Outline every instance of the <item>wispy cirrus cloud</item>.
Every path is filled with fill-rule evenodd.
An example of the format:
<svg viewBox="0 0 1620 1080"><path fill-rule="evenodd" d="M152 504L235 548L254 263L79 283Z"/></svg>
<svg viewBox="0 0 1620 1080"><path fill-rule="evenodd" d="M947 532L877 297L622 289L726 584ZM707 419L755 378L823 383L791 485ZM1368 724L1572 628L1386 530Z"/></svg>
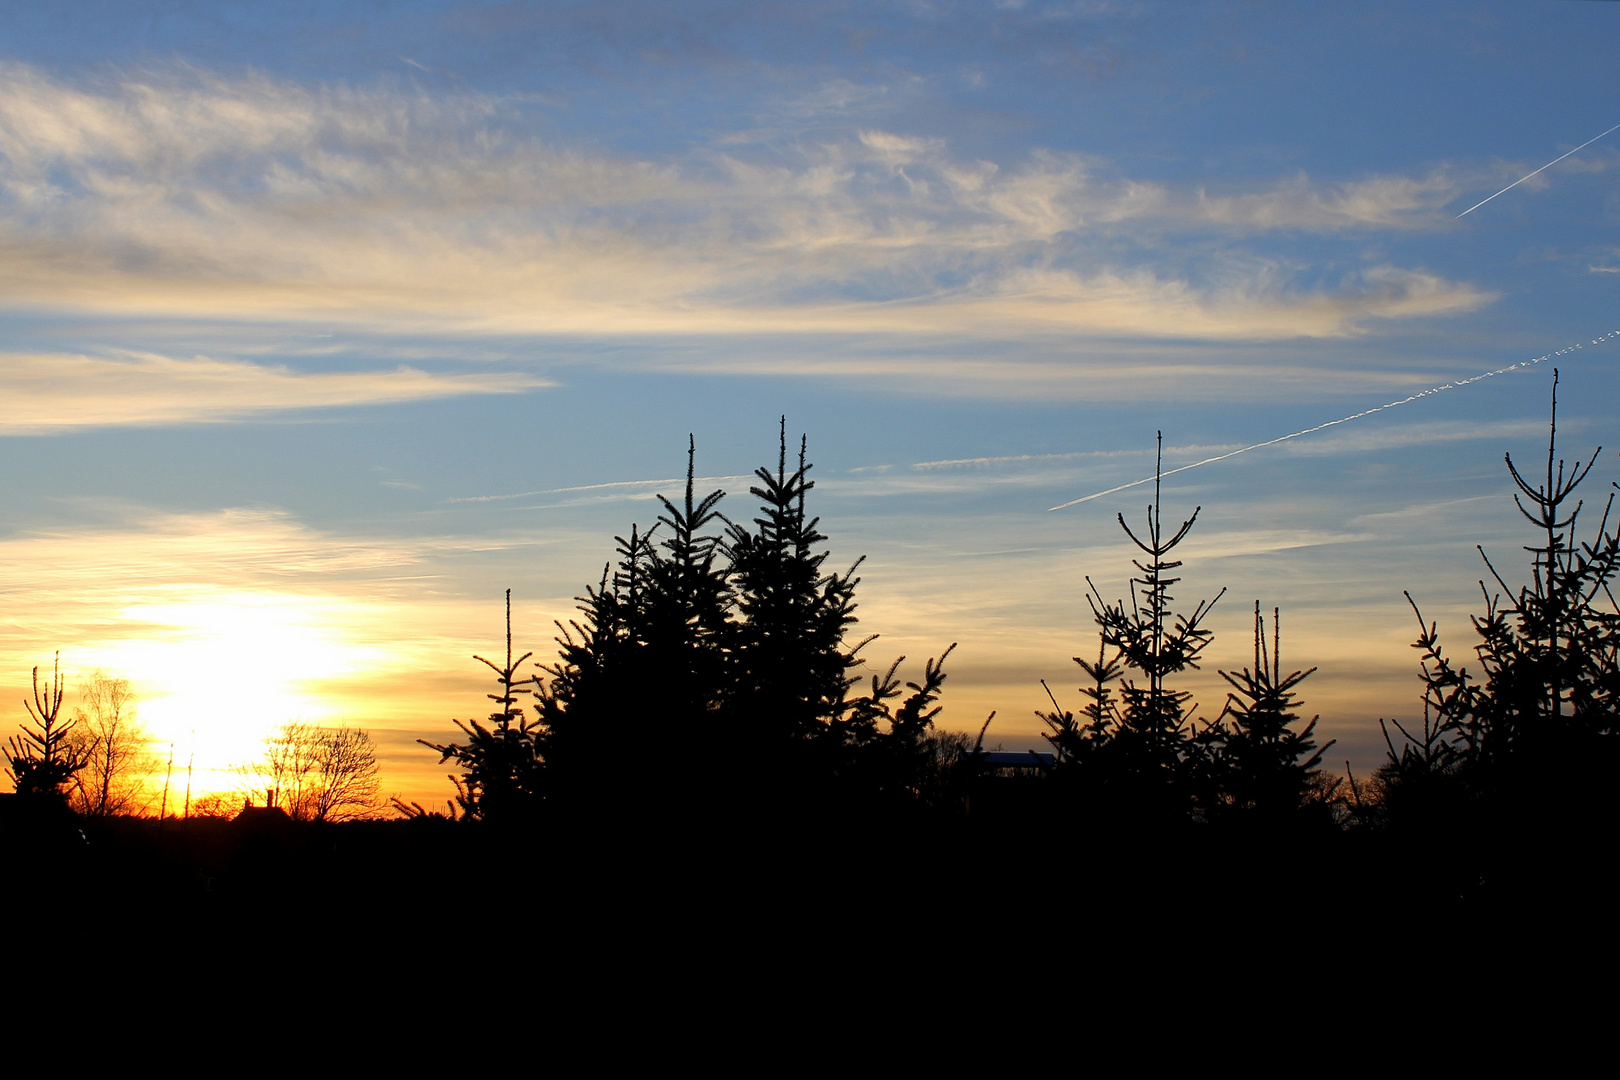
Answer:
<svg viewBox="0 0 1620 1080"><path fill-rule="evenodd" d="M543 379L520 373L438 374L406 367L377 371L303 373L283 366L204 357L177 358L151 354L127 354L114 357L36 354L0 354L0 391L9 406L0 419L0 435L39 434L95 426L142 426L222 421L301 410L386 404L474 394L513 393L547 385Z"/></svg>
<svg viewBox="0 0 1620 1080"><path fill-rule="evenodd" d="M508 493L453 497L445 501L451 504L505 504L520 500L550 497L549 502L510 507L519 510L560 508L626 502L649 503L660 495L674 499L686 482L686 478L619 481ZM751 476L734 475L717 477L694 477L693 482L705 493L718 485L745 488L757 478Z"/></svg>
<svg viewBox="0 0 1620 1080"><path fill-rule="evenodd" d="M554 145L529 134L522 99L386 87L309 86L257 76L230 78L190 68L146 71L73 84L21 65L0 68L0 304L234 318L296 317L406 330L430 326L501 332L582 334L803 332L1010 335L1066 333L1162 339L1264 340L1355 336L1382 321L1469 312L1491 302L1489 292L1412 268L1367 265L1329 284L1301 284L1277 261L1220 258L1215 273L1193 273L1145 247L1122 255L1116 240L1137 230L1206 232L1426 228L1452 190L1444 176L1373 178L1322 187L1299 175L1269 190L1214 196L1116 176L1084 156L1037 151L1013 165L954 157L943 140L866 128L779 146L724 141L656 159Z"/></svg>
<svg viewBox="0 0 1620 1080"><path fill-rule="evenodd" d="M1379 176L1330 185L1314 184L1304 172L1266 191L1229 195L1212 195L1201 189L1186 211L1192 217L1224 225L1272 229L1413 228L1442 226L1439 210L1460 191L1459 183L1445 172L1435 171L1423 177Z"/></svg>

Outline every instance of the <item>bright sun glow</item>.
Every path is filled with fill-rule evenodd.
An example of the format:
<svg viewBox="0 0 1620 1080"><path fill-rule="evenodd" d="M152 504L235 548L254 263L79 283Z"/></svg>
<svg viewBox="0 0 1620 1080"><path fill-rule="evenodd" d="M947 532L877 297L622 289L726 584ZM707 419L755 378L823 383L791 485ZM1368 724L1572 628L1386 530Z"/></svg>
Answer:
<svg viewBox="0 0 1620 1080"><path fill-rule="evenodd" d="M313 683L373 665L378 650L348 641L333 600L260 593L228 593L201 599L125 608L122 618L143 628L141 634L107 642L97 650L106 668L130 679L139 694L140 717L152 736L154 750L166 761L172 745L176 780L190 770L195 794L238 786L232 767L258 758L265 737L285 721L337 722L333 700L311 689Z"/></svg>

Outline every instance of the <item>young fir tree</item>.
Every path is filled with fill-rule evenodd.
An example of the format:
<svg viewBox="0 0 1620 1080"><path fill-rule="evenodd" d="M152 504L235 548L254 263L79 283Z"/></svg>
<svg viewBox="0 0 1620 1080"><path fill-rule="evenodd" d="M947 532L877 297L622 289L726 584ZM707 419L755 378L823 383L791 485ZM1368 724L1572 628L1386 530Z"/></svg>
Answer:
<svg viewBox="0 0 1620 1080"><path fill-rule="evenodd" d="M1078 717L1071 711L1063 709L1044 679L1041 684L1053 706L1052 712L1036 712L1050 730L1044 736L1053 747L1058 762L1068 771L1092 774L1106 767L1106 757L1114 735L1122 721L1113 685L1124 673L1124 664L1119 654L1109 655L1107 643L1101 643L1095 664L1080 657L1072 658L1088 677L1080 692L1087 700ZM1102 782L1098 775L1092 781Z"/></svg>
<svg viewBox="0 0 1620 1080"><path fill-rule="evenodd" d="M720 538L705 529L723 518L717 510L722 490L698 499L695 493L695 445L689 440L687 482L682 505L660 496L665 512L646 534L633 525L629 538L616 537L618 563L605 569L601 583L580 599L581 618L561 628L559 660L543 669L549 677L536 691L547 730L555 786L570 802L610 803L633 809L649 801L667 802L676 788L694 789L703 783L698 775L717 738L715 719L729 692L726 656L731 598ZM660 527L668 534L661 542L655 540Z"/></svg>
<svg viewBox="0 0 1620 1080"><path fill-rule="evenodd" d="M866 641L846 649L845 632L856 621L854 596L860 559L844 573L822 571L829 552L815 548L827 538L816 530L820 519L807 516L804 498L813 485L802 439L797 471L786 472L785 416L782 422L777 470L757 469L761 485L749 489L763 503L752 529L733 523L729 531L730 574L739 618L731 639L732 697L727 707L731 735L775 754L805 742L823 740L831 731L840 743L843 735L832 726L846 714L846 694L854 680L847 673L860 662L856 655Z"/></svg>
<svg viewBox="0 0 1620 1080"><path fill-rule="evenodd" d="M689 441L687 480L683 503L660 497L664 512L652 531L618 538L618 561L580 601L581 617L562 630L559 659L543 669L549 677L538 688L551 790L610 814L643 814L651 806L694 809L713 802L734 814L737 794L802 791L806 781L823 789L909 791L927 767L925 745L944 678L941 661L931 661L909 698L896 709L898 661L868 697L848 698L858 646L846 648L844 634L854 618L855 566L843 574L824 572L824 537L806 510L810 466L802 440L797 471L788 474L783 419L777 469L760 468L753 494L764 503L752 529L727 520L717 509L724 492L696 497L694 445ZM728 527L724 538L707 531L718 521Z"/></svg>
<svg viewBox="0 0 1620 1080"><path fill-rule="evenodd" d="M1236 673L1221 671L1221 675L1233 688L1214 730L1218 745L1216 774L1219 787L1216 809L1236 812L1265 819L1289 819L1322 794L1319 764L1335 739L1318 749L1313 738L1318 716L1300 726L1298 686L1317 669L1282 674L1280 662L1280 610L1275 608L1269 649L1259 601L1255 601L1254 666Z"/></svg>
<svg viewBox="0 0 1620 1080"><path fill-rule="evenodd" d="M42 695L38 678L38 666L33 669L33 703L24 702L33 726L23 727L21 736L13 735L8 739L6 755L9 762L8 774L19 796L50 801L66 806L68 785L87 764L92 746L74 738L75 721L60 719L64 691L57 658L50 683Z"/></svg>
<svg viewBox="0 0 1620 1080"><path fill-rule="evenodd" d="M1467 713L1478 690L1466 668L1453 667L1440 642L1437 624L1425 621L1410 593L1404 594L1418 618L1420 631L1415 647L1422 651L1421 668L1424 685L1422 725L1412 730L1395 719L1380 718L1379 724L1387 749L1386 761L1374 774L1373 789L1379 797L1376 805L1377 817L1385 821L1439 823L1464 807L1466 796L1464 744L1458 734L1456 716ZM1392 725L1402 738L1399 747L1390 733Z"/></svg>
<svg viewBox="0 0 1620 1080"><path fill-rule="evenodd" d="M1169 686L1171 677L1198 666L1197 660L1213 636L1201 624L1225 590L1209 601L1200 601L1190 615L1177 615L1173 610L1170 589L1182 579L1170 575L1183 564L1168 557L1194 526L1201 506L1167 538L1162 519L1160 480L1163 433L1158 434L1154 501L1147 513L1146 540L1136 534L1119 513L1117 520L1129 539L1146 556L1132 561L1142 576L1132 579L1131 602L1106 603L1093 585L1089 599L1104 648L1113 651L1127 670L1138 673L1138 678L1125 678L1121 691L1121 719L1113 741L1125 773L1155 786L1175 783L1193 746L1194 731L1189 717L1191 693Z"/></svg>
<svg viewBox="0 0 1620 1080"><path fill-rule="evenodd" d="M683 504L678 505L659 495L665 512L657 519L668 537L649 551L644 624L647 682L654 691L661 723L679 729L685 746L714 739L713 720L726 698L726 646L730 632L731 590L721 537L704 531L713 523L729 524L717 508L725 493L718 489L698 500L695 495L695 443L689 435L688 465Z"/></svg>
<svg viewBox="0 0 1620 1080"><path fill-rule="evenodd" d="M512 659L510 589L506 593L506 654L504 667L479 656L473 657L494 671L501 692L487 695L500 709L489 716L487 726L477 720L453 721L467 736L467 742L437 744L421 738L417 741L441 754L441 764L453 760L462 768L462 775L450 777L457 790L457 799L467 819L504 824L519 823L533 818L539 812L545 795L545 730L541 721L525 718L523 708L517 704L518 696L535 678L518 678L517 672L533 653Z"/></svg>
<svg viewBox="0 0 1620 1080"><path fill-rule="evenodd" d="M541 720L548 731L549 760L560 797L571 800L601 787L619 773L619 759L637 749L637 735L645 724L645 688L638 685L642 671L649 564L653 558L650 536L632 524L629 539L616 535L618 564L604 567L600 585L586 586L585 596L577 597L581 617L559 627L556 662L541 667L547 678L536 684Z"/></svg>
<svg viewBox="0 0 1620 1080"><path fill-rule="evenodd" d="M833 719L829 734L843 752L837 766L844 788L899 804L929 799L940 786L938 782L940 744L931 725L943 707L936 705L946 677L942 665L957 645L953 642L938 658L926 660L922 682L905 682L904 687L912 692L896 708L890 703L902 694L901 682L897 673L905 657L898 657L884 675L872 675L870 693L850 701L843 715Z"/></svg>
<svg viewBox="0 0 1620 1080"><path fill-rule="evenodd" d="M1086 801L1102 802L1111 813L1123 813L1142 822L1179 819L1191 810L1196 778L1207 768L1211 747L1207 732L1197 733L1190 717L1191 694L1170 685L1172 677L1193 668L1213 635L1201 625L1225 590L1209 601L1200 601L1190 614L1175 614L1170 589L1181 580L1171 574L1183 564L1169 557L1194 525L1201 506L1171 534L1163 526L1160 481L1163 436L1160 432L1153 502L1148 508L1145 538L1136 534L1119 514L1119 525L1144 556L1132 560L1141 576L1132 578L1130 601L1105 602L1092 580L1088 602L1099 630L1100 650L1096 665L1075 657L1089 678L1084 724L1054 702L1054 712L1041 714L1059 758L1059 778ZM1122 677L1117 699L1110 684Z"/></svg>
<svg viewBox="0 0 1620 1080"><path fill-rule="evenodd" d="M1390 740L1389 758L1379 775L1395 808L1416 801L1420 788L1466 788L1472 797L1527 799L1554 803L1600 788L1607 790L1620 734L1615 712L1620 703L1620 611L1611 588L1620 566L1620 533L1611 530L1612 493L1591 542L1579 540L1577 530L1583 503L1574 492L1588 476L1600 451L1570 466L1556 454L1558 372L1554 372L1549 440L1544 477L1533 485L1505 455L1518 510L1537 532L1537 542L1525 547L1532 557L1530 582L1514 590L1480 548L1497 593L1480 581L1485 614L1472 616L1480 674L1476 676L1444 655L1436 626L1419 615L1426 725L1420 739L1396 724L1405 741L1399 750Z"/></svg>

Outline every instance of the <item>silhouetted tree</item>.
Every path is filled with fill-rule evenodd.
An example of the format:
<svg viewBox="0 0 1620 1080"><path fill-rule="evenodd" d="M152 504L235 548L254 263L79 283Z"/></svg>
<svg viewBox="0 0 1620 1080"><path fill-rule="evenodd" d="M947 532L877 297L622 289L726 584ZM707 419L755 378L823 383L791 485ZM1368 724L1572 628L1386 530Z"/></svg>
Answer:
<svg viewBox="0 0 1620 1080"><path fill-rule="evenodd" d="M1410 729L1395 718L1378 720L1387 750L1386 760L1374 773L1373 790L1378 797L1378 816L1386 821L1434 823L1461 810L1467 797L1464 744L1458 736L1454 715L1465 708L1475 689L1465 668L1455 668L1444 654L1436 623L1425 622L1409 592L1405 596L1419 619L1419 633L1415 647L1422 651L1421 668L1424 684L1422 725ZM1392 725L1401 737L1399 746L1389 732Z"/></svg>
<svg viewBox="0 0 1620 1080"><path fill-rule="evenodd" d="M665 512L645 534L634 524L628 538L616 537L618 562L605 568L601 582L578 600L581 617L560 628L558 661L542 667L547 677L536 689L558 782L575 795L588 791L622 802L631 790L644 793L692 767L693 757L708 751L716 736L714 720L730 686L727 653L731 600L723 544L705 528L723 519L716 508L725 493L717 490L699 499L695 492L695 442L689 439L687 479L682 505L659 496Z"/></svg>
<svg viewBox="0 0 1620 1080"><path fill-rule="evenodd" d="M1122 720L1113 684L1119 680L1125 670L1122 658L1117 651L1110 657L1107 643L1099 643L1098 659L1094 663L1081 657L1072 658L1087 676L1087 682L1080 687L1080 693L1087 699L1078 716L1060 705L1044 679L1041 684L1053 706L1052 712L1036 712L1050 730L1044 736L1053 746L1057 758L1067 771L1087 774L1085 783L1104 783L1106 778L1098 774L1109 766L1106 756Z"/></svg>
<svg viewBox="0 0 1620 1080"><path fill-rule="evenodd" d="M321 729L317 749L314 776L314 788L310 800L311 819L318 821L340 821L371 817L379 811L380 767L370 735L364 730L344 726L333 729Z"/></svg>
<svg viewBox="0 0 1620 1080"><path fill-rule="evenodd" d="M128 679L112 678L97 670L80 690L84 705L75 710L76 737L86 757L85 765L73 779L72 805L77 812L97 817L143 812L154 796L147 782L158 766L158 759L150 750L148 735L136 716L133 696Z"/></svg>
<svg viewBox="0 0 1620 1080"><path fill-rule="evenodd" d="M635 620L623 611L628 606L619 594L622 580L611 564L605 565L599 584L586 586L586 596L576 598L583 619L570 619L566 627L558 620L559 659L552 664L539 666L551 677L541 683L542 702L541 715L546 717L553 736L553 750L561 757L571 752L576 727L583 738L590 726L582 715L593 703L593 690L609 682L629 627ZM633 529L630 541L615 536L615 541L628 557L638 557L643 545L637 529ZM632 562L630 570L632 581L636 570Z"/></svg>
<svg viewBox="0 0 1620 1080"><path fill-rule="evenodd" d="M1394 800L1411 802L1419 785L1448 791L1461 785L1479 797L1560 801L1608 777L1615 760L1620 689L1620 611L1611 588L1620 566L1620 535L1610 529L1615 496L1610 495L1592 541L1581 541L1576 533L1583 504L1574 493L1591 472L1601 448L1585 461L1566 465L1556 449L1558 374L1555 370L1545 475L1533 485L1505 455L1517 509L1538 533L1538 541L1524 549L1532 554L1530 583L1513 589L1479 548L1497 592L1480 581L1486 610L1471 619L1477 636L1478 676L1444 654L1436 625L1426 621L1409 595L1420 624L1425 720L1419 735L1396 725L1404 740L1399 750L1390 739L1388 760L1378 775Z"/></svg>
<svg viewBox="0 0 1620 1080"><path fill-rule="evenodd" d="M665 807L732 800L743 787L776 799L806 783L826 789L915 790L944 674L940 663L930 662L908 701L899 705L898 664L875 682L872 697L849 698L860 643L849 647L844 636L854 617L855 566L845 573L826 572L825 538L806 509L810 465L802 438L798 468L788 473L784 418L780 426L777 468L759 468L752 493L763 505L751 526L729 521L719 512L722 491L696 496L694 442L689 438L685 494L681 503L659 496L663 511L653 529L616 538L617 559L579 601L580 618L560 627L559 656L537 688L554 790L598 804L594 813L639 814L650 799Z"/></svg>
<svg viewBox="0 0 1620 1080"><path fill-rule="evenodd" d="M739 618L732 639L732 697L729 705L734 735L776 751L825 736L845 718L845 697L853 681L847 672L861 662L856 654L871 638L848 648L844 634L854 622L856 574L861 558L843 573L823 571L829 552L816 548L827 539L817 528L819 521L806 513L806 494L813 488L802 438L797 471L786 472L785 416L781 427L777 470L756 469L761 484L749 490L763 505L752 529L733 523L728 534L731 579Z"/></svg>
<svg viewBox="0 0 1620 1080"><path fill-rule="evenodd" d="M501 708L488 717L488 726L476 720L452 721L467 735L467 742L437 744L421 738L417 741L441 754L441 764L453 760L463 769L461 775L450 777L457 790L457 801L468 819L507 824L532 818L540 809L544 798L545 756L545 726L538 720L526 719L523 708L516 704L519 694L535 682L533 677L518 679L517 672L533 653L512 659L510 589L506 591L506 659L502 667L480 656L473 657L494 671L501 693L486 695Z"/></svg>
<svg viewBox="0 0 1620 1080"><path fill-rule="evenodd" d="M368 732L350 727L329 728L298 722L287 722L265 740L265 756L238 769L251 782L243 795L249 798L262 791L266 806L279 807L297 821L341 821L372 817L380 809L379 790L380 767Z"/></svg>
<svg viewBox="0 0 1620 1080"><path fill-rule="evenodd" d="M900 696L903 688L897 673L905 657L899 657L882 676L872 675L870 692L849 702L845 711L831 722L830 735L841 743L845 782L870 793L908 801L926 800L938 794L943 752L957 744L933 731L932 722L942 709L936 704L946 678L942 665L956 646L954 642L936 659L926 660L922 683L906 682L903 687L912 691L896 709L891 702Z"/></svg>
<svg viewBox="0 0 1620 1080"><path fill-rule="evenodd" d="M188 816L193 818L232 819L244 808L244 799L242 795L234 792L210 792L194 797L188 808Z"/></svg>
<svg viewBox="0 0 1620 1080"><path fill-rule="evenodd" d="M695 497L695 441L689 436L688 464L683 504L678 505L658 495L665 512L657 520L667 537L648 550L642 625L646 648L645 665L648 679L657 687L657 704L663 722L682 732L682 742L713 738L712 720L727 694L727 644L732 629L730 571L721 537L704 531L714 522L730 525L717 508L725 493L716 489L701 499Z"/></svg>
<svg viewBox="0 0 1620 1080"><path fill-rule="evenodd" d="M1208 729L1199 733L1189 715L1190 693L1170 686L1171 677L1198 666L1197 661L1213 635L1201 624L1225 590L1209 601L1200 601L1190 614L1175 614L1170 589L1181 580L1171 574L1183 564L1168 557L1190 531L1201 507L1174 532L1167 534L1162 521L1160 478L1163 436L1160 432L1153 502L1148 508L1145 538L1134 533L1121 514L1116 517L1123 531L1144 556L1132 560L1141 576L1132 578L1130 601L1106 602L1090 578L1088 601L1099 629L1100 647L1097 663L1074 657L1089 679L1082 691L1089 701L1078 717L1053 701L1054 712L1041 714L1058 757L1058 779L1076 796L1138 823L1181 819L1191 812L1197 777L1208 771L1214 745Z"/></svg>
<svg viewBox="0 0 1620 1080"><path fill-rule="evenodd" d="M658 712L654 702L658 689L648 681L645 663L649 564L656 555L649 538L633 525L629 537L615 537L619 562L604 568L601 581L578 599L580 616L560 628L558 660L540 667L544 677L534 680L539 725L543 735L551 789L567 803L583 800L599 805L618 805L639 782L628 775L649 754L656 755L667 741L656 737Z"/></svg>
<svg viewBox="0 0 1620 1080"><path fill-rule="evenodd" d="M1219 672L1233 688L1213 731L1218 747L1216 766L1217 807L1275 819L1290 817L1313 801L1323 805L1324 781L1318 766L1335 739L1318 749L1312 736L1319 716L1301 725L1297 688L1316 668L1282 675L1280 661L1280 610L1274 609L1270 649L1258 600L1255 607L1254 667L1237 672Z"/></svg>
<svg viewBox="0 0 1620 1080"><path fill-rule="evenodd" d="M7 740L7 755L10 765L7 771L19 796L66 802L68 785L86 764L89 749L73 738L75 721L61 721L60 714L64 694L57 655L51 681L42 694L38 678L38 667L33 668L33 702L24 701L33 727L23 726L20 736L14 735Z"/></svg>
<svg viewBox="0 0 1620 1080"><path fill-rule="evenodd" d="M1161 458L1156 458L1155 499L1147 514L1146 541L1135 534L1120 513L1116 518L1128 537L1147 557L1132 560L1142 577L1131 579L1136 588L1129 602L1105 603L1093 583L1090 600L1104 647L1113 650L1128 670L1140 673L1141 683L1128 677L1123 681L1121 720L1115 740L1135 771L1170 777L1192 737L1187 710L1191 693L1168 686L1169 677L1197 667L1197 659L1213 636L1201 624L1225 589L1213 601L1200 601L1191 615L1176 615L1171 608L1170 588L1182 579L1169 575L1183 564L1166 556L1184 539L1195 522L1201 506L1166 539L1162 518L1159 474ZM1158 441L1162 456L1162 432Z"/></svg>

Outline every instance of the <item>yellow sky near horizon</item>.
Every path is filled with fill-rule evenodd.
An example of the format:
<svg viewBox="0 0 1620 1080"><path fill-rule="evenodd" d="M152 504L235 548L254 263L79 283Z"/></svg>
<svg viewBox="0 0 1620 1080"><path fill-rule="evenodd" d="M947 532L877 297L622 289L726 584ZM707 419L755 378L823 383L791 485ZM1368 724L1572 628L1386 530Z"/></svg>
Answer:
<svg viewBox="0 0 1620 1080"><path fill-rule="evenodd" d="M29 667L52 662L42 643L60 647L63 677L71 692L95 671L129 679L156 754L175 761L170 806L188 781L194 797L242 788L241 766L258 758L265 738L286 721L366 728L379 746L384 795L438 806L453 793L435 754L415 741L454 739L453 718L486 717L493 680L471 654L497 658L502 647L502 598L442 589L457 560L502 544L337 537L300 525L283 513L241 510L199 515L132 515L94 532L0 539L0 599L30 616L0 630L0 693L18 704L0 711L21 720ZM990 745L1039 746L1043 677L1066 707L1078 708L1078 670L1069 658L1095 647L1095 631L1083 599L1088 571L1112 594L1124 587L1125 549L1105 534L1084 547L1013 554L1015 573L975 582L973 553L926 560L883 547L862 570L858 632L882 635L864 650L864 678L904 653L906 676L953 642L941 727L975 732L993 710ZM1415 704L1410 613L1392 604L1370 619L1367 605L1284 611L1284 664L1326 669L1305 686L1307 702L1330 702L1320 735L1347 741L1342 754L1370 768L1376 717ZM1193 571L1182 595L1214 595L1199 583L1245 578L1241 566L1354 538L1231 529L1220 525L1195 531L1186 548ZM1203 669L1179 681L1195 692L1205 718L1217 714L1226 691L1215 670L1247 664L1253 598L1237 593L1223 599L1209 625L1218 632ZM546 664L555 659L553 620L575 615L567 584L536 596L515 563L501 563L514 586L514 646ZM608 537L599 537L564 555L581 569L607 556ZM522 555L530 549L512 538L501 553Z"/></svg>

